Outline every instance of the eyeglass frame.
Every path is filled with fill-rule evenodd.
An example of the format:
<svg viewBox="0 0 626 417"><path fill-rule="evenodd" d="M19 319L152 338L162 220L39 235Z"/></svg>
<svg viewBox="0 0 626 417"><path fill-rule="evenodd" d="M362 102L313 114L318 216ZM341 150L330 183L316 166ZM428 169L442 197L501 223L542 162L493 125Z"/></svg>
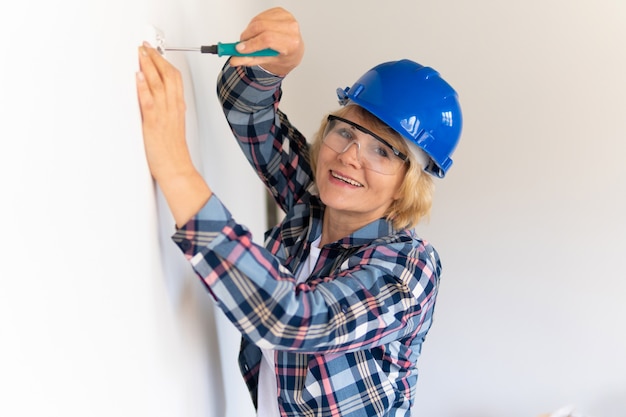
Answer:
<svg viewBox="0 0 626 417"><path fill-rule="evenodd" d="M337 120L346 123L360 131L371 136L391 149L394 155L401 159L404 162L408 162L408 156L393 146L387 141L378 135L366 128L354 122L339 116L333 115L331 114L327 116L327 122L330 123L335 120ZM324 135L324 140L326 135Z"/></svg>

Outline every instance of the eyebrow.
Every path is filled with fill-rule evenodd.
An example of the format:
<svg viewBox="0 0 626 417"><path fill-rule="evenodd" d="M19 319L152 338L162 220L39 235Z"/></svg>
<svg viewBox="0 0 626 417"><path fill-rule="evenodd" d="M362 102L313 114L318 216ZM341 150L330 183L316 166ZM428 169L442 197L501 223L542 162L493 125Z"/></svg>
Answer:
<svg viewBox="0 0 626 417"><path fill-rule="evenodd" d="M336 115L329 115L326 119L330 122L334 120L338 120L348 124L354 128L366 134L370 135L390 148L397 157L404 161L405 161L409 158L403 153L384 139L378 135L366 128L354 122Z"/></svg>

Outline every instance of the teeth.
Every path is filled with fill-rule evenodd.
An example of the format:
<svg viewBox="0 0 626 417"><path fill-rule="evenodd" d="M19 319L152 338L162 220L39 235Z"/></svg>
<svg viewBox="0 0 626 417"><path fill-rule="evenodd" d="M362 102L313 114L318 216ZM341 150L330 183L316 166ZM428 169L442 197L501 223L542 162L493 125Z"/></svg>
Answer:
<svg viewBox="0 0 626 417"><path fill-rule="evenodd" d="M354 186L360 187L364 186L362 184L351 179L341 176L337 174L333 171L331 171L331 175L335 178Z"/></svg>

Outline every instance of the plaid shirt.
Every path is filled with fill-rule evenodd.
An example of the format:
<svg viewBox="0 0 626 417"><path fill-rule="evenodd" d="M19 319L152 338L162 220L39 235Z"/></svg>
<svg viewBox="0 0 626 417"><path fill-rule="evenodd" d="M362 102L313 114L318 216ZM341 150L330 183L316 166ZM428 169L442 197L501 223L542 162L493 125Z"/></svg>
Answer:
<svg viewBox="0 0 626 417"><path fill-rule="evenodd" d="M416 362L425 336L431 324L441 268L439 258L433 247L415 235L412 230L396 230L383 218L369 224L341 240L324 246L312 275L306 282L297 285L294 275L309 253L310 244L321 234L324 207L316 194L305 140L278 108L282 79L257 68L232 68L227 63L218 81L218 93L228 121L245 154L286 215L281 223L266 233L265 247L256 245L247 229L235 221L216 196L211 197L206 206L173 236L223 311L243 335L240 356L240 367L256 407L257 387L262 348L275 350L279 410L282 416L409 416L414 397L417 378Z"/></svg>

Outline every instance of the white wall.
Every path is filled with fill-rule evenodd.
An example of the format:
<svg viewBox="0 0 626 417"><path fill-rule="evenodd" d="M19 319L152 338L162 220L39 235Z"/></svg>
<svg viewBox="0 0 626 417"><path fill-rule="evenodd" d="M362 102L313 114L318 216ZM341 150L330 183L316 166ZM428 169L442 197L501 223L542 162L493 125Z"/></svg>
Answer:
<svg viewBox="0 0 626 417"><path fill-rule="evenodd" d="M434 326L423 349L416 416L437 417L533 417L571 403L582 413L598 417L622 417L626 412L626 309L622 300L626 291L623 261L626 250L626 123L626 49L626 3L618 0L575 1L565 0L533 0L520 2L447 0L435 1L398 0L389 2L355 0L306 2L287 0L279 2L299 18L308 50L302 65L285 83L284 109L305 134L312 134L325 112L337 108L334 89L351 85L365 70L382 61L406 57L436 68L460 93L465 119L464 134L448 178L439 182L431 221L419 231L441 251L444 269Z"/></svg>
<svg viewBox="0 0 626 417"><path fill-rule="evenodd" d="M134 1L109 0L3 2L0 18L1 60L0 69L0 216L2 220L0 258L0 416L193 416L214 417L251 415L252 407L234 362L240 338L217 310L168 237L174 226L155 190L145 162L135 88L136 52L150 22L162 28L171 44L188 45L235 40L252 15L264 8L261 1L214 2L190 0ZM224 58L199 55L172 57L185 73L190 110L189 133L192 148L206 151L203 158L195 158L218 193L239 220L250 226L257 238L261 238L266 216L251 203L264 198L264 191L234 145L215 96L215 78Z"/></svg>

